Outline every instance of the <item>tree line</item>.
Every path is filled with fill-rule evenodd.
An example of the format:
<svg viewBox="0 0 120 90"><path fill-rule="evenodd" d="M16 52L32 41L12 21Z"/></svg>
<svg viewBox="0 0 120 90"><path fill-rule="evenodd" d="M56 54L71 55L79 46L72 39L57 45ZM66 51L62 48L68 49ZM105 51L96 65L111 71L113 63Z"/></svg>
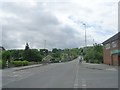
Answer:
<svg viewBox="0 0 120 90"><path fill-rule="evenodd" d="M27 42L24 50L13 49L15 50L6 50L1 52L2 54L2 58L1 58L3 65L1 66L5 67L6 60L8 63L17 64L19 65L17 66L24 65L25 62L26 63L28 62L26 61L31 62L46 63L53 63L60 62L64 62L72 60L78 57L80 53L80 49L79 48L65 49L61 49L53 48L52 51L50 51L47 49L30 49L29 45L28 44ZM28 64L25 64L26 65Z"/></svg>
<svg viewBox="0 0 120 90"><path fill-rule="evenodd" d="M0 62L2 66L0 67L4 68L6 65L6 61L9 64L15 64L15 66L28 65L28 63L32 62L41 63L50 63L65 62L73 60L79 56L80 55L82 55L83 56L85 61L91 63L103 63L103 46L99 44L94 44L94 46L92 46L84 48L79 48L63 49L53 48L52 51L50 51L47 49L30 49L29 44L28 46L28 42L25 47L25 49L21 50L16 49L12 50L5 50L1 52L0 53L0 54L2 58L0 58Z"/></svg>

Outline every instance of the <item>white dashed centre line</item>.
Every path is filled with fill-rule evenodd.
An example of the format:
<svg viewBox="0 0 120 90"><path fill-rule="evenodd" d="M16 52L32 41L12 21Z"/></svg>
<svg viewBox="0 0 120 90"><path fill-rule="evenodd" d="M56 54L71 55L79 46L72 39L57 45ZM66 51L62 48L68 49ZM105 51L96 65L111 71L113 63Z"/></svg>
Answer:
<svg viewBox="0 0 120 90"><path fill-rule="evenodd" d="M75 79L74 88L77 90L78 86L78 76L79 72L78 74L79 70L79 65L77 63L77 67L76 70L77 68Z"/></svg>
<svg viewBox="0 0 120 90"><path fill-rule="evenodd" d="M83 77L82 82L82 88L84 88L84 90L86 90L86 85L87 87L86 82L86 81Z"/></svg>

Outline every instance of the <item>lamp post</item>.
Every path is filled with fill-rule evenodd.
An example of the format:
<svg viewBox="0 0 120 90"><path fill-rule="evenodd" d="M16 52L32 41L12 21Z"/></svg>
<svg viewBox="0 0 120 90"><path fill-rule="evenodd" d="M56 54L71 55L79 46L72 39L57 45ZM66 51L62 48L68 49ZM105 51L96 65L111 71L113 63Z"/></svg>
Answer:
<svg viewBox="0 0 120 90"><path fill-rule="evenodd" d="M85 52L86 54L87 43L86 32L86 24L84 22L83 24L85 28Z"/></svg>
<svg viewBox="0 0 120 90"><path fill-rule="evenodd" d="M46 49L46 40L44 40L44 49Z"/></svg>
<svg viewBox="0 0 120 90"><path fill-rule="evenodd" d="M94 45L94 38L93 40L93 47Z"/></svg>

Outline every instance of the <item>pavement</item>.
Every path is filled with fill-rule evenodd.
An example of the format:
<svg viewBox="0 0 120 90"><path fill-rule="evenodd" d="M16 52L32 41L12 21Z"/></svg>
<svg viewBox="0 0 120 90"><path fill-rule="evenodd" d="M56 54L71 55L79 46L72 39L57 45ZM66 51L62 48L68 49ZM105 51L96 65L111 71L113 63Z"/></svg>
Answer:
<svg viewBox="0 0 120 90"><path fill-rule="evenodd" d="M118 66L111 66L113 65L109 66L111 65L101 64L97 64L87 63L83 63L84 65L84 67L91 69L104 70L119 71L118 70Z"/></svg>
<svg viewBox="0 0 120 90"><path fill-rule="evenodd" d="M69 62L59 63L55 63L39 66L33 65L34 68L31 67L33 66L27 66L24 70L23 67L14 69L7 69L3 70L2 75L2 87L5 88L118 88L118 71L116 66L112 66L101 64L80 63L77 61L80 59L76 59L74 60ZM28 68L29 67L31 68Z"/></svg>
<svg viewBox="0 0 120 90"><path fill-rule="evenodd" d="M18 67L6 68L1 71L17 71L27 69L37 67L39 67L45 64L33 64L35 65L30 65L26 66Z"/></svg>

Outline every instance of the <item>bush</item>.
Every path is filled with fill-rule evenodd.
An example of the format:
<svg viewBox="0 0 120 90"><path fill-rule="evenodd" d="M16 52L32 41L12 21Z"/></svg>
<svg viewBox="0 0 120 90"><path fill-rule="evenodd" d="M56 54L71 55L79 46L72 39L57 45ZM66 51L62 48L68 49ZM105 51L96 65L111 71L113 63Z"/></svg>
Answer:
<svg viewBox="0 0 120 90"><path fill-rule="evenodd" d="M25 66L26 66L30 63L28 61L24 60L23 62L22 60L22 65Z"/></svg>
<svg viewBox="0 0 120 90"><path fill-rule="evenodd" d="M17 67L18 66L22 66L22 61L13 61L12 63Z"/></svg>
<svg viewBox="0 0 120 90"><path fill-rule="evenodd" d="M51 55L47 55L47 56L42 59L42 60L44 63L48 63L52 61L53 57Z"/></svg>
<svg viewBox="0 0 120 90"><path fill-rule="evenodd" d="M97 60L96 60L93 62L99 64L102 63L101 61Z"/></svg>
<svg viewBox="0 0 120 90"><path fill-rule="evenodd" d="M53 63L57 63L61 60L59 58L56 58Z"/></svg>
<svg viewBox="0 0 120 90"><path fill-rule="evenodd" d="M20 66L24 66L28 65L29 62L25 60L23 61L15 61L11 62L17 67Z"/></svg>

